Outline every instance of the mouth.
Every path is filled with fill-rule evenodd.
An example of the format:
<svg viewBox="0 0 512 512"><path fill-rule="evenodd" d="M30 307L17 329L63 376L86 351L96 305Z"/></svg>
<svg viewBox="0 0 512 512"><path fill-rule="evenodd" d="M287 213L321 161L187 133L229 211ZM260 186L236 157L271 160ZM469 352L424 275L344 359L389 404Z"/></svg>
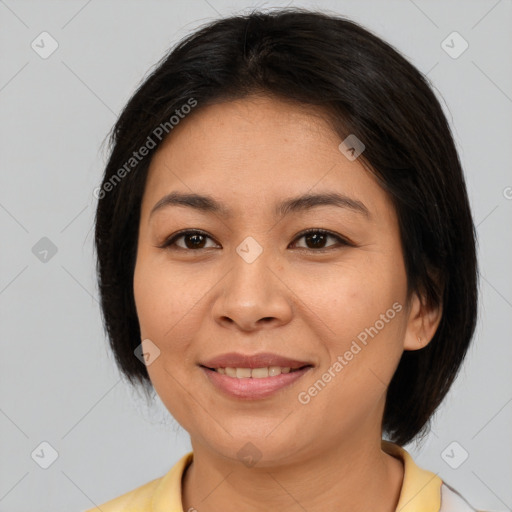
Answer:
<svg viewBox="0 0 512 512"><path fill-rule="evenodd" d="M201 365L199 366L222 375L226 375L233 378L242 379L250 378L255 379L259 379L280 376L278 375L297 372L306 368L311 368L312 365L307 364L301 367L293 368L289 367L273 366L257 368L229 367L222 367L212 368Z"/></svg>
<svg viewBox="0 0 512 512"><path fill-rule="evenodd" d="M291 389L292 385L299 380L314 367L309 364L303 366L295 368L274 366L257 368L231 367L219 367L217 368L200 365L200 367L215 390L232 399L245 400L260 400L274 396L280 391L283 392L286 388Z"/></svg>

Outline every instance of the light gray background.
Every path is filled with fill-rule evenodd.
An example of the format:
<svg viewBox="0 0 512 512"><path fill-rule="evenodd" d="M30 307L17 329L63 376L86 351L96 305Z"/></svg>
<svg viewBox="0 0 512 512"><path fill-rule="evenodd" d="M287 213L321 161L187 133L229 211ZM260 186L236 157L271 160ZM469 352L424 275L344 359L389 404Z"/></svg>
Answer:
<svg viewBox="0 0 512 512"><path fill-rule="evenodd" d="M190 447L188 435L173 422L160 402L148 410L142 397L128 387L115 368L101 325L92 248L95 200L91 192L99 184L106 155L100 144L138 83L169 47L203 22L251 7L285 6L287 2L257 3L208 0L135 2L131 1L31 2L0 0L2 64L0 74L0 93L2 186L0 190L0 219L3 229L0 284L2 356L0 360L1 380L0 426L1 432L0 511L18 512L27 511L78 512L110 499L164 474ZM408 445L418 464L439 474L476 506L497 511L512 510L512 379L511 375L512 283L510 260L512 241L512 122L512 1L374 1L292 2L301 6L326 8L353 18L391 43L431 79L451 123L465 171L479 239L479 253L482 271L480 316L475 341L461 374L435 419L432 432L421 445ZM450 58L440 43L455 30L469 43L469 48L457 59ZM44 60L30 46L43 30L49 32L60 47ZM48 237L58 250L43 263L31 250L42 237ZM453 466L467 450L469 457L457 470L450 467L440 454L455 440L458 445L448 451ZM37 465L52 455L44 440L58 452L58 459L46 470Z"/></svg>

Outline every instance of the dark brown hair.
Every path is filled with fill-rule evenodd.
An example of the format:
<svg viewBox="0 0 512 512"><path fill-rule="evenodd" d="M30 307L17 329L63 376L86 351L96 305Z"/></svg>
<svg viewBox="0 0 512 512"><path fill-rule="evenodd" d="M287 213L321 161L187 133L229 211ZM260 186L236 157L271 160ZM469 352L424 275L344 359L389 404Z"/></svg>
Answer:
<svg viewBox="0 0 512 512"><path fill-rule="evenodd" d="M429 420L449 389L463 360L474 332L477 313L477 267L474 228L462 169L447 120L426 78L391 46L359 25L342 17L299 9L286 9L268 13L256 12L215 21L185 38L157 65L128 102L113 129L110 140L111 151L98 197L95 232L98 277L103 319L117 363L130 382L151 387L146 368L133 353L141 342L133 292L133 280L141 202L150 159L165 136L155 137L155 129L162 127L158 133L172 136L171 116L181 114L183 105L197 102L190 116L201 107L215 102L241 98L260 92L303 105L315 106L329 118L341 141L349 134L354 134L367 146L360 158L392 198L398 216L409 290L421 292L429 305L442 304L442 318L433 340L422 350L404 352L388 390L382 430L396 443L405 444L425 430ZM144 158L132 157L143 146L149 148Z"/></svg>

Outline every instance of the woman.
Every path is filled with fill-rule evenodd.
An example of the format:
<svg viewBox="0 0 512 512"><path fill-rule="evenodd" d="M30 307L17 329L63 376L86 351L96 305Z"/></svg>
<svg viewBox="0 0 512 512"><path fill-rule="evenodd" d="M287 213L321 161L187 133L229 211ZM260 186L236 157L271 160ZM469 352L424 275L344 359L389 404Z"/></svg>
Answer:
<svg viewBox="0 0 512 512"><path fill-rule="evenodd" d="M122 372L134 384L154 388L173 417L190 434L193 450L176 463L167 474L99 507L103 511L182 511L279 510L466 511L475 510L438 476L417 466L402 446L427 430L430 419L449 389L464 358L474 331L477 306L477 271L474 228L462 170L447 121L425 78L390 46L349 19L290 8L269 14L257 13L218 20L186 38L158 66L129 101L113 130L112 150L101 187L97 189L96 245L103 315L114 354Z"/></svg>

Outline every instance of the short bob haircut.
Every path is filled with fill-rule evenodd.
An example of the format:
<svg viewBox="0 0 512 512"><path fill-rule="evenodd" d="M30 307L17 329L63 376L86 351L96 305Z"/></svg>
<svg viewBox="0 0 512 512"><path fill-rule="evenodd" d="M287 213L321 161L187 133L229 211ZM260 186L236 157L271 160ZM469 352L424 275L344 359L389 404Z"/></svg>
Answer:
<svg viewBox="0 0 512 512"><path fill-rule="evenodd" d="M463 172L449 125L427 79L394 48L359 25L340 16L294 8L265 12L258 11L213 21L180 41L155 67L128 102L110 134L110 154L101 186L95 192L98 202L95 223L98 281L104 325L118 366L130 383L151 391L151 383L145 366L133 353L141 342L133 291L133 278L137 249L141 202L151 158L166 136L155 137L159 125L172 135L171 116L190 111L182 106L194 104L191 114L204 106L260 94L318 109L342 140L352 133L367 146L359 160L389 195L397 212L409 292L420 291L427 305L442 305L442 319L433 339L424 349L404 352L387 391L382 428L389 439L402 446L427 431L430 418L447 393L463 361L475 329L477 313L478 279L475 232ZM136 153L145 145L145 158Z"/></svg>

